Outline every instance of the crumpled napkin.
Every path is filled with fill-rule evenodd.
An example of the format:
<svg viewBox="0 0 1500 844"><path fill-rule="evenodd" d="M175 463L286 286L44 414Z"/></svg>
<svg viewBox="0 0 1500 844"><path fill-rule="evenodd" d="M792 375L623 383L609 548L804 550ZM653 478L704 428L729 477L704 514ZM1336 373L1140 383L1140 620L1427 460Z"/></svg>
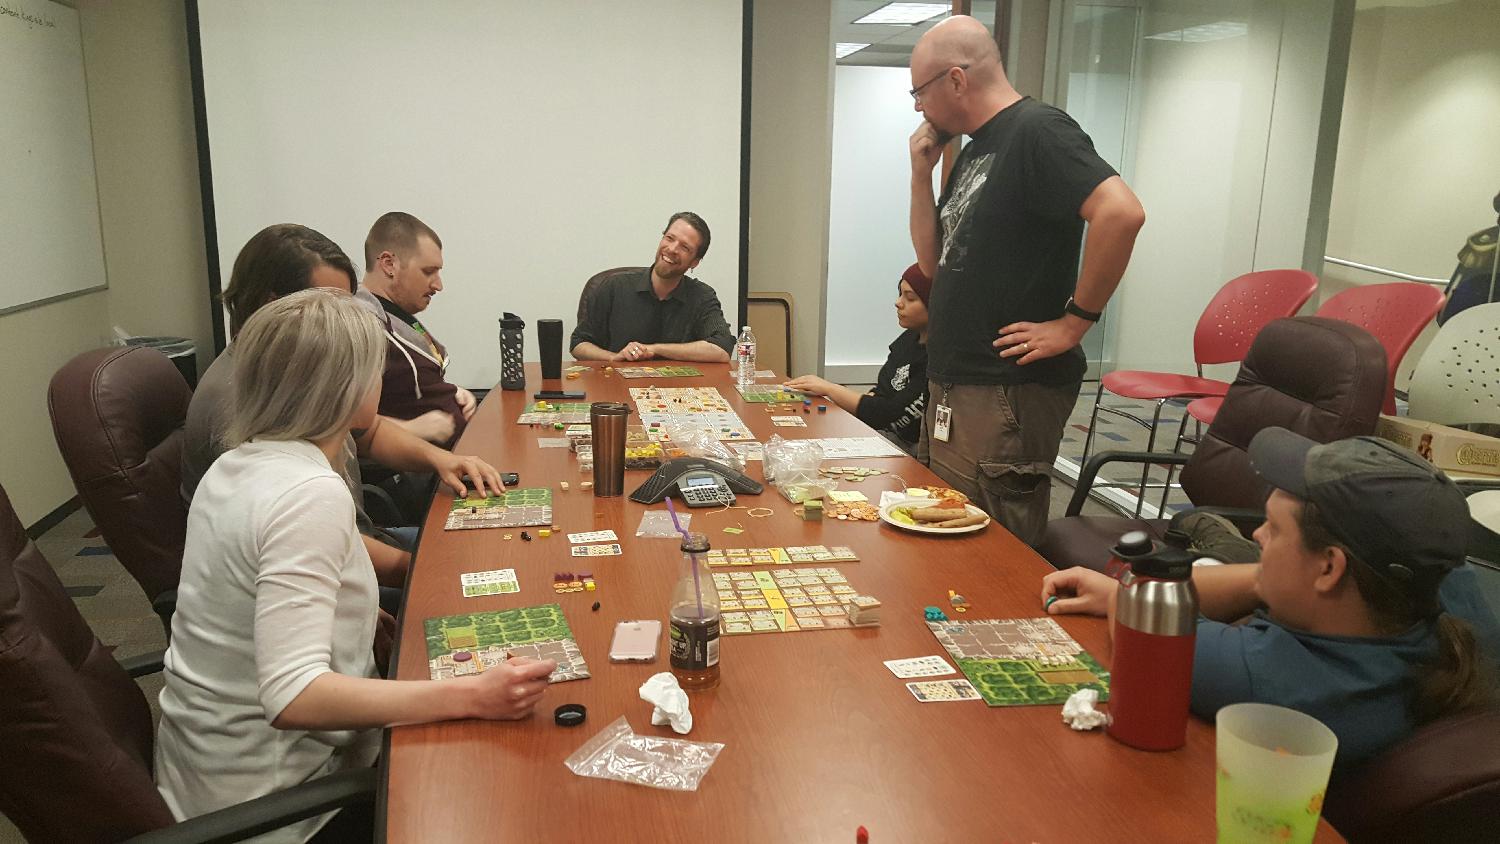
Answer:
<svg viewBox="0 0 1500 844"><path fill-rule="evenodd" d="M1096 709L1095 706L1098 702L1098 691L1094 689L1081 689L1071 695L1065 703L1062 710L1062 719L1073 729L1078 731L1091 730L1108 723L1108 715Z"/></svg>
<svg viewBox="0 0 1500 844"><path fill-rule="evenodd" d="M642 700L655 705L650 721L654 725L660 726L669 724L676 733L684 735L689 733L693 723L687 694L680 686L675 676L669 672L663 672L652 676L640 687L639 694Z"/></svg>

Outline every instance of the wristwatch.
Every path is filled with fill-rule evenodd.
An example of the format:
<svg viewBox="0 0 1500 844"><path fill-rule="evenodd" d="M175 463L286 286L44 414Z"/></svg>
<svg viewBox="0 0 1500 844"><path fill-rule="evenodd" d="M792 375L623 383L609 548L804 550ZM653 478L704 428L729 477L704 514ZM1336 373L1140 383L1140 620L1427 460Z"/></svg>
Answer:
<svg viewBox="0 0 1500 844"><path fill-rule="evenodd" d="M1071 296L1067 302L1064 309L1066 313L1071 314L1087 321L1098 323L1102 317L1102 311L1096 312L1086 310L1077 304Z"/></svg>

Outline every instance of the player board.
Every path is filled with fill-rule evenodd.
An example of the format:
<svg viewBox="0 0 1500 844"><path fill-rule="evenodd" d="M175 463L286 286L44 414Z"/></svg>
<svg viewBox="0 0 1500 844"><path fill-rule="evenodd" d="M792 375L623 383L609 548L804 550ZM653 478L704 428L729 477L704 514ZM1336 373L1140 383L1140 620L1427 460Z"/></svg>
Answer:
<svg viewBox="0 0 1500 844"><path fill-rule="evenodd" d="M545 526L552 523L552 494L549 488L524 488L506 491L497 496L454 499L445 526L445 530L458 530L507 527Z"/></svg>
<svg viewBox="0 0 1500 844"><path fill-rule="evenodd" d="M1101 701L1107 699L1109 673L1051 618L1035 618L926 622L934 635L991 707L1062 703L1074 692L1086 688L1098 689Z"/></svg>
<svg viewBox="0 0 1500 844"><path fill-rule="evenodd" d="M805 396L801 393L789 390L777 385L760 384L738 385L737 388L745 402L759 403L800 403Z"/></svg>
<svg viewBox="0 0 1500 844"><path fill-rule="evenodd" d="M857 594L837 568L825 567L749 571L739 570L712 573L721 606L721 633L725 635L851 628L844 602Z"/></svg>
<svg viewBox="0 0 1500 844"><path fill-rule="evenodd" d="M615 372L625 378L630 379L646 378L693 377L702 376L702 371L696 367L686 366L642 366L638 367L616 367Z"/></svg>
<svg viewBox="0 0 1500 844"><path fill-rule="evenodd" d="M898 457L908 456L890 441L880 436L862 437L822 438L801 441L818 443L823 449L825 459L848 459Z"/></svg>
<svg viewBox="0 0 1500 844"><path fill-rule="evenodd" d="M590 677L589 670L559 604L554 604L425 619L424 627L431 679L440 680L475 674L498 665L510 656L557 660L557 667L548 680L553 683Z"/></svg>
<svg viewBox="0 0 1500 844"><path fill-rule="evenodd" d="M710 567L732 567L756 565L784 565L820 562L856 562L860 559L850 548L843 546L828 547L818 545L814 546L793 546L789 547L713 549L705 553L705 564Z"/></svg>
<svg viewBox="0 0 1500 844"><path fill-rule="evenodd" d="M548 424L562 423L566 425L590 423L590 402L549 402L533 402L517 419L517 424Z"/></svg>
<svg viewBox="0 0 1500 844"><path fill-rule="evenodd" d="M671 438L665 429L669 422L678 421L710 429L718 440L753 440L753 435L719 392L713 388L669 388L648 387L629 389L637 408L637 414L648 438L655 442L669 442Z"/></svg>

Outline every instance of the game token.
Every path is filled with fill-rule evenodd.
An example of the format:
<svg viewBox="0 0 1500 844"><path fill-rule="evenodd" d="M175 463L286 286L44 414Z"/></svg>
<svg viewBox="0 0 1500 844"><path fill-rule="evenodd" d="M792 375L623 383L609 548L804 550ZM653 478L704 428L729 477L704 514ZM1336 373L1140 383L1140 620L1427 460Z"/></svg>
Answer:
<svg viewBox="0 0 1500 844"><path fill-rule="evenodd" d="M597 601L592 604L592 611L599 611L601 604Z"/></svg>
<svg viewBox="0 0 1500 844"><path fill-rule="evenodd" d="M465 651L460 651L453 654L453 660L456 662L466 662L472 660L472 653Z"/></svg>
<svg viewBox="0 0 1500 844"><path fill-rule="evenodd" d="M544 528L538 531L538 533L541 538L547 538L551 536L551 530Z"/></svg>
<svg viewBox="0 0 1500 844"><path fill-rule="evenodd" d="M530 535L528 531L522 531L520 535L523 541L532 541L532 537Z"/></svg>

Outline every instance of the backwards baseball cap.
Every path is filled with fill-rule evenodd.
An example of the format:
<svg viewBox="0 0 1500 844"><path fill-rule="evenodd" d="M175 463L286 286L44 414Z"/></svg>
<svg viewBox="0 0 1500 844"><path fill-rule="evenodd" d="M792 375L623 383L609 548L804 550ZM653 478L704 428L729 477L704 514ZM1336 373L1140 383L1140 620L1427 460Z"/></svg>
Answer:
<svg viewBox="0 0 1500 844"><path fill-rule="evenodd" d="M914 263L902 274L902 280L907 282L924 305L928 305L932 284L932 280L927 277L921 269L920 264Z"/></svg>
<svg viewBox="0 0 1500 844"><path fill-rule="evenodd" d="M1420 457L1384 440L1365 436L1321 444L1281 427L1262 429L1251 441L1249 455L1254 470L1276 487L1315 504L1325 526L1340 543L1383 578L1413 597L1431 595L1444 575L1464 562L1469 534L1469 514L1465 498L1454 482Z"/></svg>

